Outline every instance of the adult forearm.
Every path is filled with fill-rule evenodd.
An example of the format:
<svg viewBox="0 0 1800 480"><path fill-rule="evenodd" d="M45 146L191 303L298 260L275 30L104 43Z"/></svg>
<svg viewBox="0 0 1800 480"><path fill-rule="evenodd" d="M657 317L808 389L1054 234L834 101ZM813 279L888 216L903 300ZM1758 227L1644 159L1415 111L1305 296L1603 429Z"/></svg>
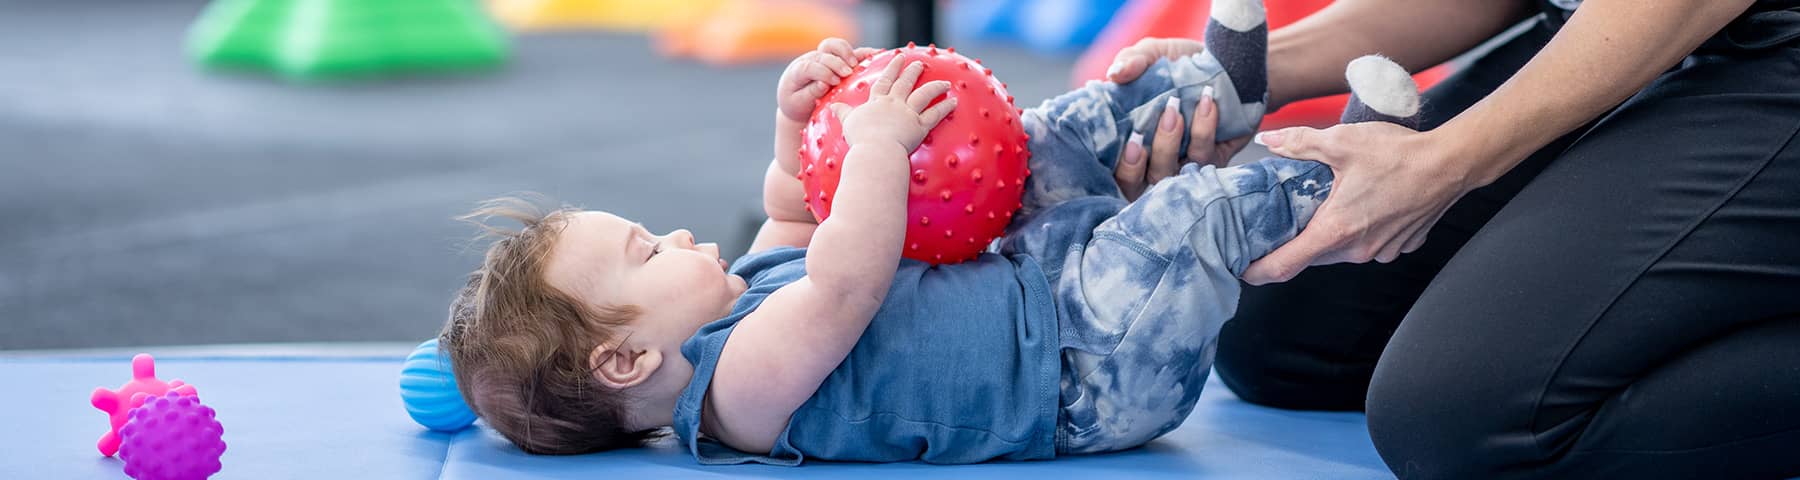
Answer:
<svg viewBox="0 0 1800 480"><path fill-rule="evenodd" d="M1462 171L1470 187L1489 184L1544 145L1593 119L1633 95L1748 8L1752 0L1668 0L1651 2L1624 0L1591 0L1584 2L1548 45L1516 74L1488 96L1432 133L1446 145L1455 145L1460 152L1452 157L1469 162Z"/></svg>
<svg viewBox="0 0 1800 480"><path fill-rule="evenodd" d="M1521 0L1339 0L1314 14L1270 34L1269 59L1269 82L1271 106L1277 107L1300 100L1348 92L1342 73L1348 61L1360 56L1375 53L1390 57L1410 71L1418 71L1444 62L1475 47L1529 16L1532 11L1531 2Z"/></svg>

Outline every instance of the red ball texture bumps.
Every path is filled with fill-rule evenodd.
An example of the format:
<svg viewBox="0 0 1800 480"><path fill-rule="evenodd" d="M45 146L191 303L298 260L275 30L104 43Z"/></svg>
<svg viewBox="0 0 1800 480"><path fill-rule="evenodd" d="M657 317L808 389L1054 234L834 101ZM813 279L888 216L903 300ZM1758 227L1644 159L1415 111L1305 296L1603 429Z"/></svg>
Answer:
<svg viewBox="0 0 1800 480"><path fill-rule="evenodd" d="M925 63L918 85L941 79L952 85L946 96L959 99L956 109L930 132L912 154L907 228L903 257L934 264L957 263L975 258L991 241L1001 235L1014 213L1021 205L1029 153L1020 114L1004 84L993 77L992 70L948 48L910 46L878 53L855 67L854 72L822 97L803 133L805 140L800 151L806 208L822 223L829 215L842 170L840 165L848 151L839 119L823 106L841 102L854 107L867 101L873 83L892 60Z"/></svg>

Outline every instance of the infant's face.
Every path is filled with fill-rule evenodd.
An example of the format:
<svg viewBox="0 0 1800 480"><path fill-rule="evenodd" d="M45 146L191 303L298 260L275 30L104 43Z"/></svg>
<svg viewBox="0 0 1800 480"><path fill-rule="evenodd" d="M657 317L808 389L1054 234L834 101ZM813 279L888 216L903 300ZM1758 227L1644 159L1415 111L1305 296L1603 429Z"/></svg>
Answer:
<svg viewBox="0 0 1800 480"><path fill-rule="evenodd" d="M742 278L728 273L715 243L696 244L688 230L676 230L661 236L653 235L640 225L605 212L588 211L571 215L551 250L544 274L552 286L590 305L637 305L643 313L631 327L634 343L647 341L671 344L676 347L706 323L728 315L732 303L748 287Z"/></svg>

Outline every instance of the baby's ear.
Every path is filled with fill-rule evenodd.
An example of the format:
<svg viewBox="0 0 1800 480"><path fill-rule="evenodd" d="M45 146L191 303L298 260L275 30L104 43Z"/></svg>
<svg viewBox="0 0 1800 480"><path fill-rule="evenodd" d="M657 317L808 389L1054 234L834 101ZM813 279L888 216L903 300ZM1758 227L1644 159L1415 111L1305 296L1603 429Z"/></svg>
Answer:
<svg viewBox="0 0 1800 480"><path fill-rule="evenodd" d="M599 345L591 351L588 361L590 370L595 380L610 388L623 389L637 385L649 379L660 366L661 360L661 352L653 349L636 349L629 345L621 344L617 346Z"/></svg>

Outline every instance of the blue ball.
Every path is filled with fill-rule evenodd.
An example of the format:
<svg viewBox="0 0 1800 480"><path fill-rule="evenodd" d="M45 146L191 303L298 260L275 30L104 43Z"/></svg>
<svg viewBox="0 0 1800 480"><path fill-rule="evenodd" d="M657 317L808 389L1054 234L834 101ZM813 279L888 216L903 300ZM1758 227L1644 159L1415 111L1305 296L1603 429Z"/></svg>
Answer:
<svg viewBox="0 0 1800 480"><path fill-rule="evenodd" d="M418 423L432 430L447 432L455 432L467 427L476 420L476 416L462 397L450 368L450 360L439 355L438 340L434 338L419 345L407 358L400 377L401 396L409 415Z"/></svg>

